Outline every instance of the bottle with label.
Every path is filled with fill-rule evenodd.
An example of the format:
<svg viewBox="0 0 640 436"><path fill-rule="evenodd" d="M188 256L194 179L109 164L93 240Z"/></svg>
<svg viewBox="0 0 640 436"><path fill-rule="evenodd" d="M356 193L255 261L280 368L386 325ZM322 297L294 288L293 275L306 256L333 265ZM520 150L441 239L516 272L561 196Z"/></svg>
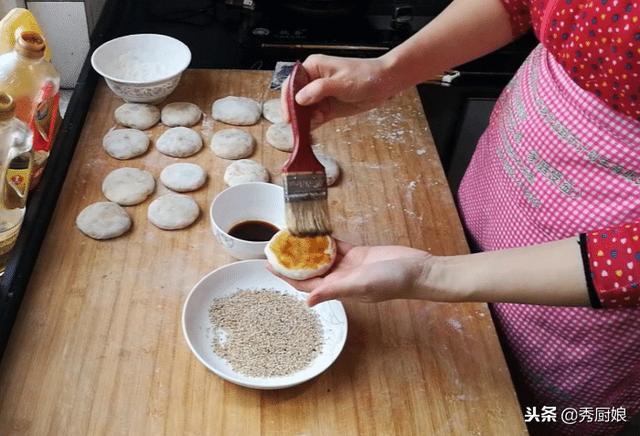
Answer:
<svg viewBox="0 0 640 436"><path fill-rule="evenodd" d="M13 50L17 39L23 31L33 31L45 36L40 26L35 17L29 10L22 8L12 8L0 21L0 54L4 54ZM44 57L47 61L51 61L51 48L48 44L45 50Z"/></svg>
<svg viewBox="0 0 640 436"><path fill-rule="evenodd" d="M15 117L15 102L7 93L0 92L0 213L0 275L4 272L11 250L15 244L24 217L32 169L32 131L26 124Z"/></svg>
<svg viewBox="0 0 640 436"><path fill-rule="evenodd" d="M15 104L15 116L27 124L33 132L33 153L34 157L31 184L32 188L36 186L40 179L50 152L53 141L60 121L59 110L59 95L60 77L55 67L44 59L45 47L45 40L39 33L31 31L23 31L18 35L13 51L0 56L0 88L13 97Z"/></svg>

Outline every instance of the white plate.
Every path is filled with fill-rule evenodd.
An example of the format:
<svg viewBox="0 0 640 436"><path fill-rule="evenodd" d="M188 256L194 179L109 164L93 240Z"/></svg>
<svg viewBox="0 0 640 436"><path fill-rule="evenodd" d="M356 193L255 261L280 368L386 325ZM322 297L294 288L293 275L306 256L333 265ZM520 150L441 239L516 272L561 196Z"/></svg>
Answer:
<svg viewBox="0 0 640 436"><path fill-rule="evenodd" d="M335 300L322 303L312 309L319 315L324 332L324 343L322 351L308 367L296 373L286 376L267 378L250 377L235 372L225 360L215 354L212 349L214 331L209 320L209 308L213 299L223 297L234 293L241 289L273 289L293 295L301 299L306 299L306 295L270 273L266 268L267 262L263 260L247 260L230 264L217 269L206 275L193 287L184 303L182 321L183 332L188 345L200 362L223 379L242 386L259 389L277 389L289 387L302 383L322 373L335 361L345 344L347 333L347 318L342 304Z"/></svg>

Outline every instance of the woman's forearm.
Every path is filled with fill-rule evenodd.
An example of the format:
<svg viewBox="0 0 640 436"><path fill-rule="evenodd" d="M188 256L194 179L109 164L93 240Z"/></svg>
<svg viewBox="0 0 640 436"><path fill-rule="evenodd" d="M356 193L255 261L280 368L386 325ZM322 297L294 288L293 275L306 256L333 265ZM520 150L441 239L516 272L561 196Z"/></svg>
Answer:
<svg viewBox="0 0 640 436"><path fill-rule="evenodd" d="M435 257L420 278L416 287L417 299L423 293L441 295L449 301L488 302L502 302L562 306L590 306L583 264L578 237L553 242L527 247L492 251L467 255L443 257Z"/></svg>
<svg viewBox="0 0 640 436"><path fill-rule="evenodd" d="M419 32L399 46L392 50L381 58L388 66L390 78L400 90L429 79L447 69L474 59L492 51L513 40L509 16L499 0L455 0L440 14Z"/></svg>

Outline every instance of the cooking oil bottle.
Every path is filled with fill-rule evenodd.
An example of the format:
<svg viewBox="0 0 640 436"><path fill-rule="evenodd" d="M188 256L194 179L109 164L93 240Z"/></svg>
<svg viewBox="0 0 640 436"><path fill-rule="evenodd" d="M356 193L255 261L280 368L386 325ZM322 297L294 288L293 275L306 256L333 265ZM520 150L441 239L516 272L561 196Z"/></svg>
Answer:
<svg viewBox="0 0 640 436"><path fill-rule="evenodd" d="M13 50L17 38L22 31L34 31L39 33L44 36L44 34L34 15L29 10L22 8L12 8L0 21L0 54L4 54ZM47 46L45 49L44 57L47 61L51 61L51 47Z"/></svg>
<svg viewBox="0 0 640 436"><path fill-rule="evenodd" d="M50 152L52 143L60 121L59 110L59 95L60 77L55 67L44 59L46 44L42 35L33 31L23 31L18 34L13 51L0 55L0 89L13 97L15 104L15 116L27 124L33 133L33 148L34 160L30 186L35 187L39 181Z"/></svg>
<svg viewBox="0 0 640 436"><path fill-rule="evenodd" d="M15 117L15 103L11 96L4 92L0 92L0 275L4 273L10 252L14 245L18 236L25 212L32 166L32 131L25 123Z"/></svg>

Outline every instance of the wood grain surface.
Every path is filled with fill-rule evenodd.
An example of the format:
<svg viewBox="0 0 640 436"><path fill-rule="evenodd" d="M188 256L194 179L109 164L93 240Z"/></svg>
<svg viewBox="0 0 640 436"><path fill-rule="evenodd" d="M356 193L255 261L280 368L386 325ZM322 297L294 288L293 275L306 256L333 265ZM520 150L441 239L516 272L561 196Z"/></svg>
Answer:
<svg viewBox="0 0 640 436"><path fill-rule="evenodd" d="M113 110L122 103L101 83L98 87L0 369L0 432L4 435L281 435L298 434L321 435L389 434L406 435L513 435L527 433L509 375L486 305L474 304L454 305L412 301L397 301L373 305L346 303L350 333L343 353L329 370L308 383L281 391L254 391L225 382L202 366L187 348L180 326L181 307L189 289L206 273L233 260L219 248L210 230L207 210L214 196L224 188L222 173L229 162L215 157L208 147L189 159L170 158L153 149L143 156L129 161L112 160L101 148L102 137L115 125ZM415 89L397 96L383 107L349 119L335 121L315 131L315 140L340 162L344 176L329 192L335 235L354 243L411 245L443 256L468 252L462 229ZM203 212L197 222L187 230L169 232L156 228L146 220L148 202L127 208L134 222L132 230L121 238L100 242L82 235L75 227L75 217L87 204L103 200L101 181L110 170L128 165L149 170L157 178L165 165L180 161L200 163L210 174L206 186L192 194ZM269 72L189 70L169 101L188 101L198 104L207 115L197 127L207 141L213 132L226 126L209 118L212 100L228 95L241 95L263 100L277 95L268 89ZM253 134L259 143L253 158L264 163L277 181L279 170L287 155L264 143L268 122L244 128ZM166 128L159 125L149 131L154 140ZM153 197L167 191L161 186Z"/></svg>

